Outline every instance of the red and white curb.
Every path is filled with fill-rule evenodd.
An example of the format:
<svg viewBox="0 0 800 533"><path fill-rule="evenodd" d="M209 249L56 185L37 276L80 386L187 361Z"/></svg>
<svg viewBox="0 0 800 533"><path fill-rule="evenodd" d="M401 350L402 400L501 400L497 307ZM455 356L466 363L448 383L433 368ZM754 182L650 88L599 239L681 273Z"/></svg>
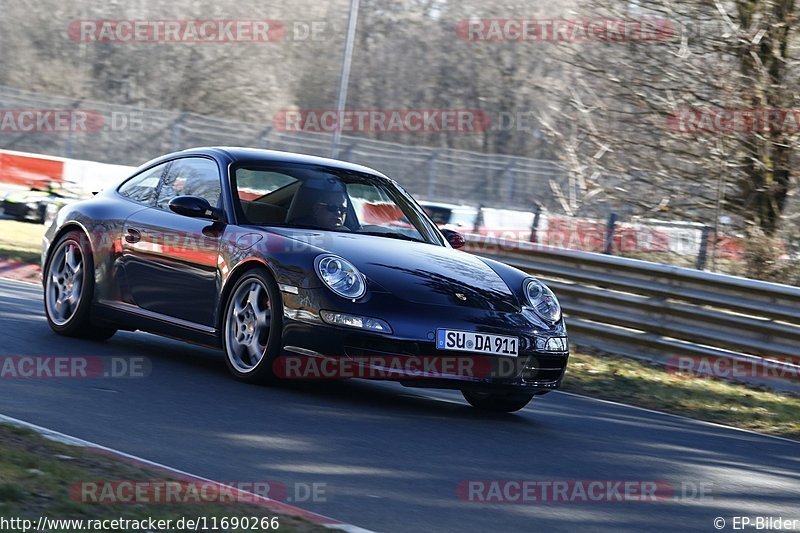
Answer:
<svg viewBox="0 0 800 533"><path fill-rule="evenodd" d="M31 264L8 260L4 259L0 259L0 278L9 279L30 283L41 283L41 267L37 264Z"/></svg>
<svg viewBox="0 0 800 533"><path fill-rule="evenodd" d="M285 503L220 483L161 464L58 432L17 419L0 414L0 423L31 430L50 440L64 444L81 448L93 454L114 458L131 465L155 471L179 481L208 484L215 486L247 499L248 504L256 505L276 514L302 519L328 529L343 531L349 533L372 533L371 531L349 524Z"/></svg>

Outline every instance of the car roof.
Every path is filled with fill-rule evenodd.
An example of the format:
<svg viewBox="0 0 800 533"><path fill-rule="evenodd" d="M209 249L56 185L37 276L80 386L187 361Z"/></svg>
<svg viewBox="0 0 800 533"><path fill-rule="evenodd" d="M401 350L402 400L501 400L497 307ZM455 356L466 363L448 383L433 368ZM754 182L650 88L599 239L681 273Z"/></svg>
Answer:
<svg viewBox="0 0 800 533"><path fill-rule="evenodd" d="M384 174L368 167L344 161L305 154L281 151L238 147L215 146L213 147L201 147L188 149L178 153L182 155L217 155L224 154L233 161L294 163L318 165L365 173L372 174L388 179Z"/></svg>

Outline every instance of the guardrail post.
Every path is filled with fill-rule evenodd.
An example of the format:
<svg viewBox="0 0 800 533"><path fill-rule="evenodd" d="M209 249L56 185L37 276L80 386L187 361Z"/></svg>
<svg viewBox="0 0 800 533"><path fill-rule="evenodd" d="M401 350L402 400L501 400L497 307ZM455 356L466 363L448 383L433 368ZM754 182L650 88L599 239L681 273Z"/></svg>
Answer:
<svg viewBox="0 0 800 533"><path fill-rule="evenodd" d="M711 233L713 228L709 226L704 226L701 233L701 239L700 246L696 263L696 269L700 270L704 270L706 268L708 252L708 244Z"/></svg>
<svg viewBox="0 0 800 533"><path fill-rule="evenodd" d="M604 253L609 255L613 255L613 239L615 231L615 227L618 217L616 213L611 213L609 216L607 226L605 238L605 242Z"/></svg>

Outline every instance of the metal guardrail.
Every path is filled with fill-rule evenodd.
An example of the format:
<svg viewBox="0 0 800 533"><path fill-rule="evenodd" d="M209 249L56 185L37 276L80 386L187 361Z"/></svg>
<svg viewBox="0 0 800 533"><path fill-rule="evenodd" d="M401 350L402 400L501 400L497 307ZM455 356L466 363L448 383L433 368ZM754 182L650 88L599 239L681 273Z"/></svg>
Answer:
<svg viewBox="0 0 800 533"><path fill-rule="evenodd" d="M600 254L562 249L530 243L468 235L466 251L497 259L537 276L553 288L563 306L571 339L576 345L659 363L677 371L714 375L792 392L800 393L800 288L796 287Z"/></svg>

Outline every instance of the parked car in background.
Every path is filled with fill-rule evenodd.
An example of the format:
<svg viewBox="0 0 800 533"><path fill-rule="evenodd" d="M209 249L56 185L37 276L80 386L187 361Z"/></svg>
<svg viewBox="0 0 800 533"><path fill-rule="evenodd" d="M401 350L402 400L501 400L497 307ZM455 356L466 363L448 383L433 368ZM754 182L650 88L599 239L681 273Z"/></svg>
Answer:
<svg viewBox="0 0 800 533"><path fill-rule="evenodd" d="M440 229L448 229L471 234L475 234L494 239L522 240L529 241L535 216L535 212L483 207L477 207L439 202L421 201L420 204L429 216Z"/></svg>
<svg viewBox="0 0 800 533"><path fill-rule="evenodd" d="M27 191L13 192L7 193L0 204L5 215L18 220L39 223L46 223L49 211L54 219L54 216L60 208L69 203L78 201L80 197L52 183L41 188L35 187Z"/></svg>
<svg viewBox="0 0 800 533"><path fill-rule="evenodd" d="M499 239L527 241L531 240L532 229L536 215L533 210L526 211L492 208L480 208L480 217L476 225L476 229L475 233L490 239Z"/></svg>
<svg viewBox="0 0 800 533"><path fill-rule="evenodd" d="M479 208L471 206L438 202L420 201L419 203L423 208L431 219L438 227L448 229L470 233L474 230L476 221L478 220Z"/></svg>

